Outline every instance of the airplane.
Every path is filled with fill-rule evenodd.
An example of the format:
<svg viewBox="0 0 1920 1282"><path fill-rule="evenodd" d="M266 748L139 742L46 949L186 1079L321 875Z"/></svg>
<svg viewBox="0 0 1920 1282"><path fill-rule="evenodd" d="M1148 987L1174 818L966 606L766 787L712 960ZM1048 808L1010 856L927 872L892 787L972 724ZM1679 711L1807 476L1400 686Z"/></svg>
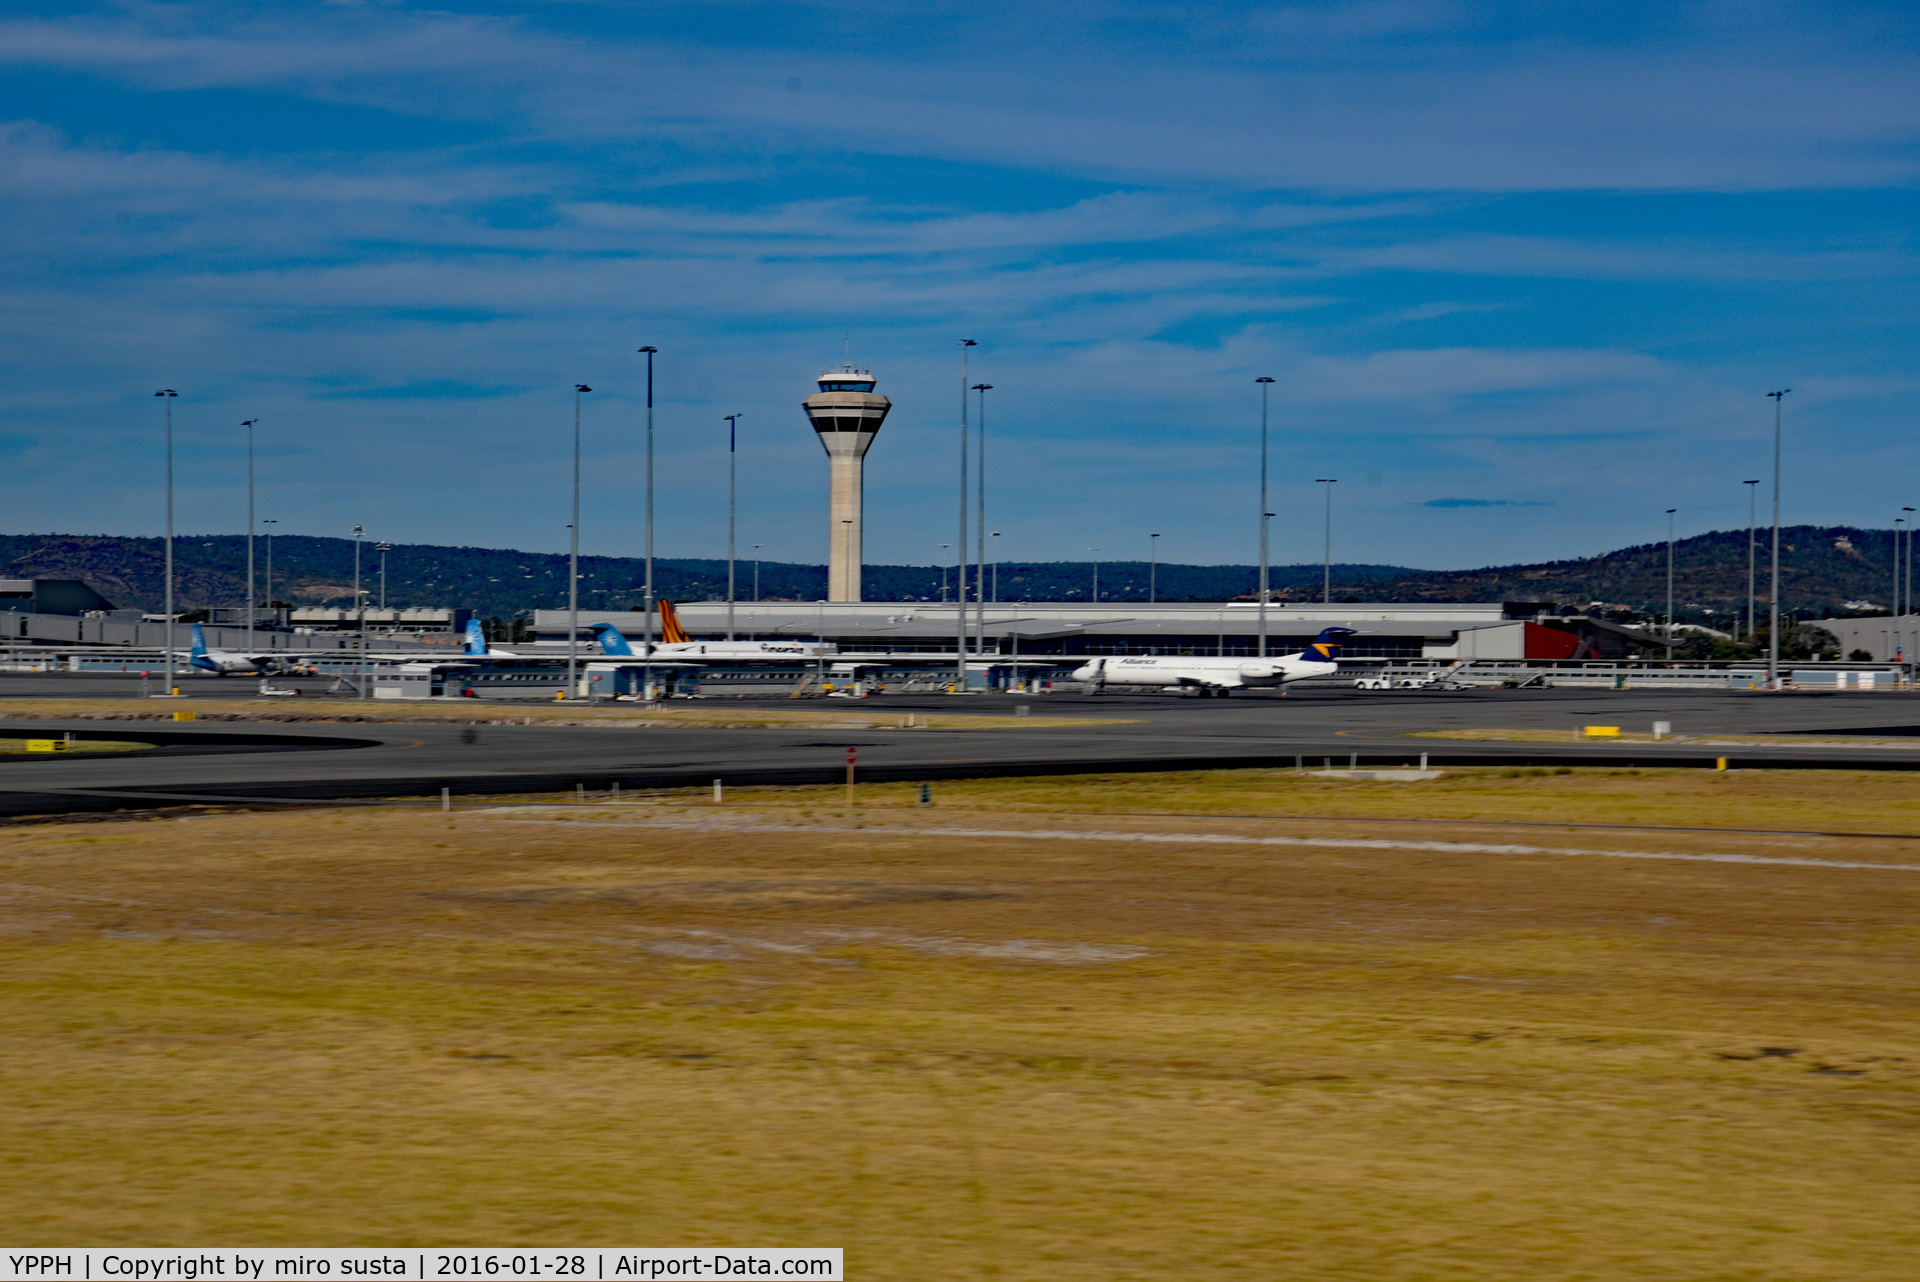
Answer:
<svg viewBox="0 0 1920 1282"><path fill-rule="evenodd" d="M659 602L661 610L663 640L653 646L652 656L664 659L721 659L726 660L814 658L839 653L834 643L790 641L691 641L681 626L670 602L663 600ZM644 658L615 626L609 623L599 623L592 628L604 656Z"/></svg>
<svg viewBox="0 0 1920 1282"><path fill-rule="evenodd" d="M1227 697L1232 688L1271 688L1310 677L1333 675L1344 638L1357 634L1352 628L1328 627L1299 654L1261 658L1187 656L1124 656L1093 658L1072 673L1073 679L1093 684L1096 694L1106 685L1194 688L1200 697Z"/></svg>
<svg viewBox="0 0 1920 1282"><path fill-rule="evenodd" d="M491 657L506 658L555 657L551 651L538 654L493 648L485 637L480 619L469 619L465 630L462 657L477 658ZM564 657L563 651L558 657Z"/></svg>
<svg viewBox="0 0 1920 1282"><path fill-rule="evenodd" d="M671 601L659 600L663 638L652 647L652 657L660 659L692 659L737 660L760 659L787 661L839 653L834 643L790 641L692 641L679 622ZM487 642L479 619L468 621L462 658L533 658L552 659L565 657L564 643L532 643L538 648L526 650L497 648ZM612 623L593 624L592 631L604 657L647 659Z"/></svg>
<svg viewBox="0 0 1920 1282"><path fill-rule="evenodd" d="M275 669L277 656L271 654L255 656L233 651L207 649L202 625L194 624L192 630L193 641L188 660L188 667L220 676L236 673L262 675Z"/></svg>
<svg viewBox="0 0 1920 1282"><path fill-rule="evenodd" d="M566 659L565 642L530 642L531 649L505 649L494 646L486 640L480 619L470 619L464 632L464 643L460 658L475 658Z"/></svg>

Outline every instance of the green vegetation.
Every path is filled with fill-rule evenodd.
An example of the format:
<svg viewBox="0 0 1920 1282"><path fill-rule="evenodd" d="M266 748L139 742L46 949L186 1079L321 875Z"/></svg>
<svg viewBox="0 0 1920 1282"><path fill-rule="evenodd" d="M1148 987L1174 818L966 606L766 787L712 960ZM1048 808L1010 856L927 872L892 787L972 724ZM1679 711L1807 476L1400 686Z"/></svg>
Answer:
<svg viewBox="0 0 1920 1282"><path fill-rule="evenodd" d="M1629 623L1665 607L1666 544L1653 542L1582 559L1459 571L1411 570L1400 566L1335 564L1335 599L1351 601L1535 601L1600 612ZM388 561L391 604L464 606L494 620L563 604L566 557L512 550L396 544ZM1881 530L1795 526L1782 531L1783 609L1802 618L1844 613L1848 600L1880 600L1892 581L1892 536ZM0 561L12 575L83 578L119 606L159 609L163 550L156 539L61 535L0 535ZM1746 531L1697 535L1675 544L1678 619L1727 631L1746 608ZM297 604L345 603L351 588L352 540L283 535L275 538L276 595ZM183 536L177 543L182 608L240 604L244 598L244 539L237 535ZM1077 600L1090 593L1092 564L1005 562L1000 567L1001 596L1009 600ZM1251 566L1158 566L1159 599L1218 601L1250 594L1257 574ZM584 556L581 603L589 609L630 609L637 603L643 563L631 558ZM655 562L659 594L673 600L710 600L725 595L724 561L663 559ZM940 601L942 576L938 567L869 565L863 573L871 600ZM825 568L764 561L760 566L761 595L770 600L818 600L825 591ZM1101 569L1101 596L1118 601L1145 599L1148 567L1144 562L1104 562ZM1273 566L1270 580L1283 595L1319 600L1320 565Z"/></svg>

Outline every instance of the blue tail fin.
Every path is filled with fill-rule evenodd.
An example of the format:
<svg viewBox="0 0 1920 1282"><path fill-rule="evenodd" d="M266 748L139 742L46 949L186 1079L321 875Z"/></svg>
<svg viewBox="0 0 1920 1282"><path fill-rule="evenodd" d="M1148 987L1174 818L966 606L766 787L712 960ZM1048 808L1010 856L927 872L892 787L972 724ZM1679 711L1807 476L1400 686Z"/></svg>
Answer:
<svg viewBox="0 0 1920 1282"><path fill-rule="evenodd" d="M465 653L472 656L484 656L488 654L488 644L485 638L481 622L477 618L469 621L465 634L466 638Z"/></svg>
<svg viewBox="0 0 1920 1282"><path fill-rule="evenodd" d="M593 631L604 655L630 657L635 654L625 636L611 623L602 622L593 626Z"/></svg>
<svg viewBox="0 0 1920 1282"><path fill-rule="evenodd" d="M1300 657L1311 662L1333 662L1338 661L1344 638L1357 634L1354 629L1339 627L1330 627L1323 630L1302 652Z"/></svg>
<svg viewBox="0 0 1920 1282"><path fill-rule="evenodd" d="M205 657L207 650L202 625L196 623L192 628L192 645L189 657L195 659Z"/></svg>

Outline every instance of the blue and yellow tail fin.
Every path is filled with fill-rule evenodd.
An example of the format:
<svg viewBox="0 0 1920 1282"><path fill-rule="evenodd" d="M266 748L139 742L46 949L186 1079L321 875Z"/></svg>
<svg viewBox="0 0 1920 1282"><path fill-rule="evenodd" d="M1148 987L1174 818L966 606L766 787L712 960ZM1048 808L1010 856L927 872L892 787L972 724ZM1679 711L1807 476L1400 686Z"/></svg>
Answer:
<svg viewBox="0 0 1920 1282"><path fill-rule="evenodd" d="M477 619L470 619L467 625L465 635L466 640L465 653L470 656L486 656L488 652L488 645L481 622Z"/></svg>
<svg viewBox="0 0 1920 1282"><path fill-rule="evenodd" d="M593 625L593 632L603 654L612 656L633 657L634 653L626 637L611 623L604 622Z"/></svg>
<svg viewBox="0 0 1920 1282"><path fill-rule="evenodd" d="M1344 639L1357 634L1354 629L1336 626L1324 629L1302 652L1300 658L1310 662L1336 662L1340 655Z"/></svg>

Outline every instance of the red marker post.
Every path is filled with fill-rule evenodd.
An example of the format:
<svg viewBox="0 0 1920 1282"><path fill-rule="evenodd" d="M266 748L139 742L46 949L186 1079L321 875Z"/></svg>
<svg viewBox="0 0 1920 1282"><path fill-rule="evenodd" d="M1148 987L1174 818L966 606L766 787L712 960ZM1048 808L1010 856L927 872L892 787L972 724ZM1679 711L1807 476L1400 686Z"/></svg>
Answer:
<svg viewBox="0 0 1920 1282"><path fill-rule="evenodd" d="M847 750L846 765L846 802L848 806L852 806L854 799L855 768L857 751L855 747L849 746Z"/></svg>

